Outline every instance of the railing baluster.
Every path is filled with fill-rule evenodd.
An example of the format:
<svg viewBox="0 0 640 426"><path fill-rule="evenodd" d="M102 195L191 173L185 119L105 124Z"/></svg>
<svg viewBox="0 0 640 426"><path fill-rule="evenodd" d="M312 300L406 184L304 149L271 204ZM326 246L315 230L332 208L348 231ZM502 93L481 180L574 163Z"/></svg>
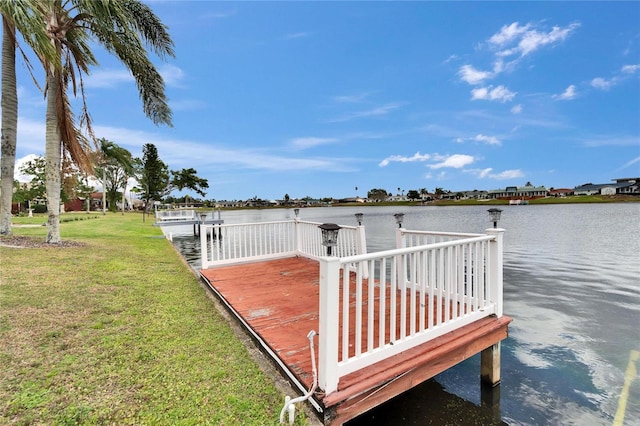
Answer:
<svg viewBox="0 0 640 426"><path fill-rule="evenodd" d="M367 350L372 351L374 347L374 342L375 320L374 313L375 295L374 280L370 278L367 280L368 284L368 302L367 325ZM364 276L363 262L358 262L357 272L358 274Z"/></svg>
<svg viewBox="0 0 640 426"><path fill-rule="evenodd" d="M380 296L379 309L379 341L378 346L383 347L385 343L386 331L386 313L387 309L386 304L387 299L386 292L386 282L387 278L386 273L386 258L382 258L380 262L379 271L379 292ZM375 280L375 267L376 261L372 259L369 263L369 280Z"/></svg>
<svg viewBox="0 0 640 426"><path fill-rule="evenodd" d="M359 273L356 278L355 311L355 331L354 333L356 338L355 343L355 356L357 357L361 355L362 347L362 283L362 277ZM348 270L343 268L343 274L348 274Z"/></svg>
<svg viewBox="0 0 640 426"><path fill-rule="evenodd" d="M397 257L395 258L391 258L390 283L390 325L390 342L395 342L397 338L396 328L397 324L396 320L397 312L397 293L398 289L397 278L398 274L397 273Z"/></svg>

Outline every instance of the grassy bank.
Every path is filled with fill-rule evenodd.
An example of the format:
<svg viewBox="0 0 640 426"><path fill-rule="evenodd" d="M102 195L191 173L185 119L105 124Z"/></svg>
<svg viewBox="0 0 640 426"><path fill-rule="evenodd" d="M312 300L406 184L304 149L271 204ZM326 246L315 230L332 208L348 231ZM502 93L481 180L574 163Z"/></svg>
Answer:
<svg viewBox="0 0 640 426"><path fill-rule="evenodd" d="M61 224L63 240L83 243L79 247L25 248L0 247L0 420L2 424L166 424L262 425L277 424L284 397L269 377L262 372L226 320L216 309L197 279L150 220L143 224L141 214L110 214L104 216L92 214L90 220L71 220ZM46 226L14 227L14 234L36 236L44 241ZM14 223L42 224L45 218L15 218Z"/></svg>

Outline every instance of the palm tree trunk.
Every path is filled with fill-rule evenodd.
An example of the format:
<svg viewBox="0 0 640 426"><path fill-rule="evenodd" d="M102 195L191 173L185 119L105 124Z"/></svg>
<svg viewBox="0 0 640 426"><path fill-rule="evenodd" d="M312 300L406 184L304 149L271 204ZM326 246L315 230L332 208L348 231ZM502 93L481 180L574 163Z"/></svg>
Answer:
<svg viewBox="0 0 640 426"><path fill-rule="evenodd" d="M127 184L128 178L125 176L124 182L122 190L122 215L124 215L125 211L126 200L125 195Z"/></svg>
<svg viewBox="0 0 640 426"><path fill-rule="evenodd" d="M46 133L45 166L48 222L48 232L46 240L47 243L57 243L61 242L59 221L60 217L61 164L61 139L58 124L56 103L57 103L59 88L58 80L56 75L59 71L49 72L47 76L47 84Z"/></svg>
<svg viewBox="0 0 640 426"><path fill-rule="evenodd" d="M106 216L106 160L103 165L102 187L102 214Z"/></svg>
<svg viewBox="0 0 640 426"><path fill-rule="evenodd" d="M18 104L16 84L15 61L15 28L3 16L2 67L2 88L1 103L2 115L0 171L0 235L11 235L11 210L12 204L16 149Z"/></svg>

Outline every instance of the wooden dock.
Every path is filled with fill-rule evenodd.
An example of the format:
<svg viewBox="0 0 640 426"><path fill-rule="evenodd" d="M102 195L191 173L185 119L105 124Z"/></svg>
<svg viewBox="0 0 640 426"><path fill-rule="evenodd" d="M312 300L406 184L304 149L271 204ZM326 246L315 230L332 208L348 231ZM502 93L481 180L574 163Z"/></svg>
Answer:
<svg viewBox="0 0 640 426"><path fill-rule="evenodd" d="M318 260L299 256L289 257L204 269L200 271L202 278L290 379L301 389L310 389L313 382L312 363L307 335L312 330L319 331L322 327L319 323L321 299L320 284L320 265ZM478 353L482 353L482 378L494 384L499 383L499 342L507 337L509 317L492 315L476 320L411 348L349 373L340 377L336 390L326 393L320 388L314 393L312 401L325 425L340 425ZM357 294L361 305L358 309L355 303L342 304L349 307L349 329L353 328L364 319L365 327L357 334L350 330L348 336L360 336L360 342L353 338L341 338L338 344L338 353L351 357L355 356L372 341L390 342L390 333L399 336L410 333L410 324L415 324L417 319L408 317L420 313L422 324L445 323L449 317L460 316L474 309L464 301L452 302L436 295L427 299L390 296L391 287L375 282L356 285L356 274L342 270L341 274L349 273L350 277L340 282L349 283L349 288L344 294ZM395 302L398 306L408 300L415 304L415 310L380 306L381 300ZM366 314L373 312L388 312L370 323L371 330L366 329ZM404 288L393 291L406 293L412 291ZM394 326L380 327L379 321ZM429 308L424 307L424 300L433 305ZM381 338L378 330L383 330L386 335ZM324 336L320 334L316 337L321 343ZM340 336L346 332L340 325ZM440 319L428 319L429 314ZM348 343L348 349L343 348L344 343Z"/></svg>

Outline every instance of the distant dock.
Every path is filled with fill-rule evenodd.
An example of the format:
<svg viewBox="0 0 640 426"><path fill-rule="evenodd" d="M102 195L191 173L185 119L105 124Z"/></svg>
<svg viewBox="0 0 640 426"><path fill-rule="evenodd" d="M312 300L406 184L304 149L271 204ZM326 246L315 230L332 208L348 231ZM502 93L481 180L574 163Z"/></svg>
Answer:
<svg viewBox="0 0 640 426"><path fill-rule="evenodd" d="M193 225L193 229L194 235L199 235L201 225L220 225L224 223L220 216L220 209L217 213L218 218L215 220L215 211L212 209L210 213L204 212L196 212L195 210L187 209L177 209L173 210L158 210L155 212L156 220L153 226L159 226L163 227L168 226L176 226Z"/></svg>

